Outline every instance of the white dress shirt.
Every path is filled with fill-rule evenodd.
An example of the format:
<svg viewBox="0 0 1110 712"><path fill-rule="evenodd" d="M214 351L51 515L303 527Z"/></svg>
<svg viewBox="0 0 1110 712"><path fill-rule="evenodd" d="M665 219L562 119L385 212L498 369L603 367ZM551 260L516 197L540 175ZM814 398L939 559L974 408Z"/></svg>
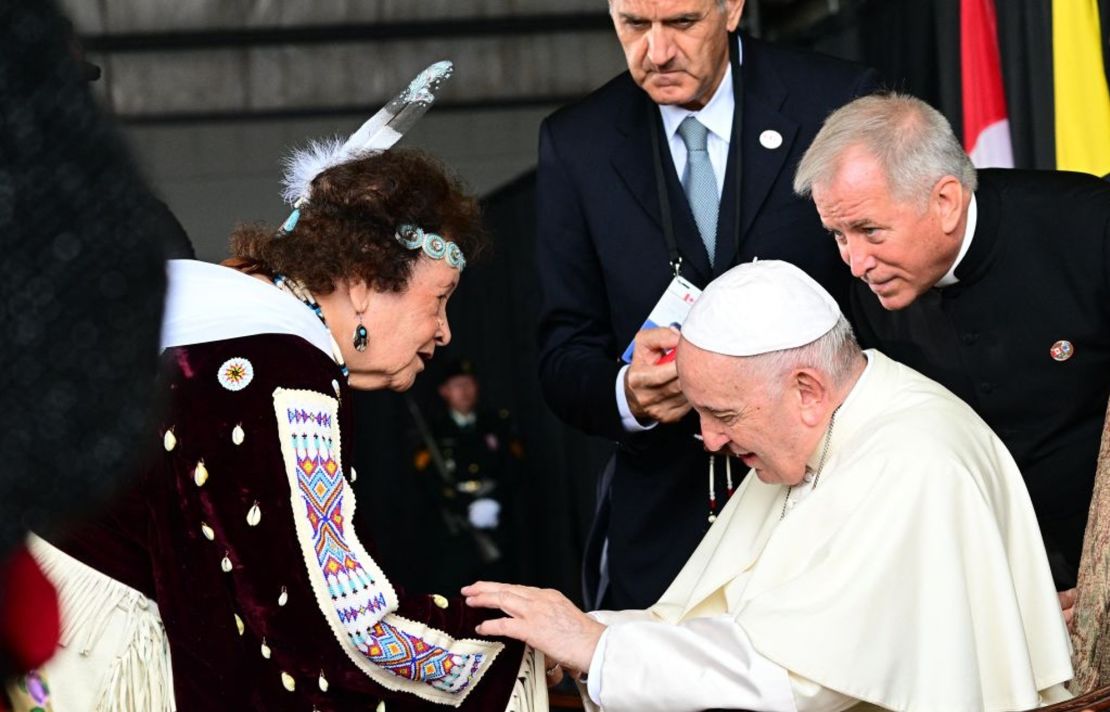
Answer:
<svg viewBox="0 0 1110 712"><path fill-rule="evenodd" d="M658 105L677 175L681 178L684 173L687 157L686 146L678 132L678 127L687 116L693 116L708 129L707 147L718 190L718 197L722 194L726 172L735 105L732 77L732 67L730 61L720 83L710 100L700 111L694 111L675 105ZM632 413L624 390L625 374L629 367L625 365L617 375L615 394L624 429L628 432L637 432L653 428L656 423L642 425ZM737 39L739 55L742 64L742 43Z"/></svg>
<svg viewBox="0 0 1110 712"><path fill-rule="evenodd" d="M448 411L450 417L460 429L465 429L474 426L476 422L476 413L472 412L468 414L463 414L453 409L449 408Z"/></svg>
<svg viewBox="0 0 1110 712"><path fill-rule="evenodd" d="M677 175L681 178L684 174L687 157L687 151L684 141L678 133L678 126L689 116L693 116L708 129L707 149L716 180L719 197L722 193L726 171L735 104L731 74L732 70L729 64L725 74L709 102L700 110L694 111L675 105L658 105Z"/></svg>

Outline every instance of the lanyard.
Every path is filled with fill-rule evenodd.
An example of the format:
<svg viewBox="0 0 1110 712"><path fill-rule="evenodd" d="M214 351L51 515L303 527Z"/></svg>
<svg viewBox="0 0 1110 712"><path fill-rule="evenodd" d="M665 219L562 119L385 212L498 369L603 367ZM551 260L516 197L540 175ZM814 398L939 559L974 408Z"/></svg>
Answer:
<svg viewBox="0 0 1110 712"><path fill-rule="evenodd" d="M666 174L663 168L663 147L660 128L661 118L654 102L648 101L647 105L649 110L649 122L651 130L653 163L664 240L667 246L671 268L676 277L680 275L683 259L678 249L674 231L673 218L666 183ZM741 160L742 96L741 67L738 60L738 53L731 40L729 46L734 98L734 106L730 147L734 169L734 227L733 232L737 255L739 252L741 225L741 205L742 167ZM713 267L712 263L709 269L712 275ZM734 39L739 42L738 36Z"/></svg>

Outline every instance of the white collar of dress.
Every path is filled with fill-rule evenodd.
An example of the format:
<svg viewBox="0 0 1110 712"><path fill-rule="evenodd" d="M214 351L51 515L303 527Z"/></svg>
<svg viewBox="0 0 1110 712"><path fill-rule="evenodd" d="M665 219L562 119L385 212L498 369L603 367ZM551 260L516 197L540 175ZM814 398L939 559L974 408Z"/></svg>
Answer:
<svg viewBox="0 0 1110 712"><path fill-rule="evenodd" d="M303 338L332 358L332 338L326 327L299 300L267 283L230 268L195 260L168 260L167 265L168 284L162 326L161 349L263 334L287 334Z"/></svg>

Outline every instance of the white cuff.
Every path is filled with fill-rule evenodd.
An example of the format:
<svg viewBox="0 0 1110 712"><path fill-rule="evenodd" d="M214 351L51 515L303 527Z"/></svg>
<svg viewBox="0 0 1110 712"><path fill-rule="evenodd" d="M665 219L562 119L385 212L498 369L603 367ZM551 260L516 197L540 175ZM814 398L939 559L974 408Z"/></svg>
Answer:
<svg viewBox="0 0 1110 712"><path fill-rule="evenodd" d="M621 416L622 425L625 431L631 433L646 431L656 427L657 422L653 422L646 426L642 425L632 413L627 398L624 385L625 381L626 373L631 366L625 364L618 373L616 381L616 398L619 412Z"/></svg>
<svg viewBox="0 0 1110 712"><path fill-rule="evenodd" d="M592 657L588 673L587 682L587 691L590 698L596 705L601 706L601 669L607 643L609 628L607 627L599 639Z"/></svg>

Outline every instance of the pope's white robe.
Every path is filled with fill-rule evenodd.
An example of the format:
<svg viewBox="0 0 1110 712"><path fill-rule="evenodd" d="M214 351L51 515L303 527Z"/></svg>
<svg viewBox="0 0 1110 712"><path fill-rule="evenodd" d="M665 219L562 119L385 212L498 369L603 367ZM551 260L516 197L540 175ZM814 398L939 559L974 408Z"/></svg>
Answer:
<svg viewBox="0 0 1110 712"><path fill-rule="evenodd" d="M788 488L748 476L661 600L647 611L599 612L593 615L610 625L590 671L605 711L670 712L766 703L765 710L782 708L774 670L787 671L794 704L801 711L869 707L940 712L1022 710L1067 697L1059 685L1071 678L1069 642L1032 507L1019 471L1002 443L967 405L936 383L878 353L868 351L870 365L838 413L817 488L780 520ZM808 466L816 470L820 453L815 451Z"/></svg>

